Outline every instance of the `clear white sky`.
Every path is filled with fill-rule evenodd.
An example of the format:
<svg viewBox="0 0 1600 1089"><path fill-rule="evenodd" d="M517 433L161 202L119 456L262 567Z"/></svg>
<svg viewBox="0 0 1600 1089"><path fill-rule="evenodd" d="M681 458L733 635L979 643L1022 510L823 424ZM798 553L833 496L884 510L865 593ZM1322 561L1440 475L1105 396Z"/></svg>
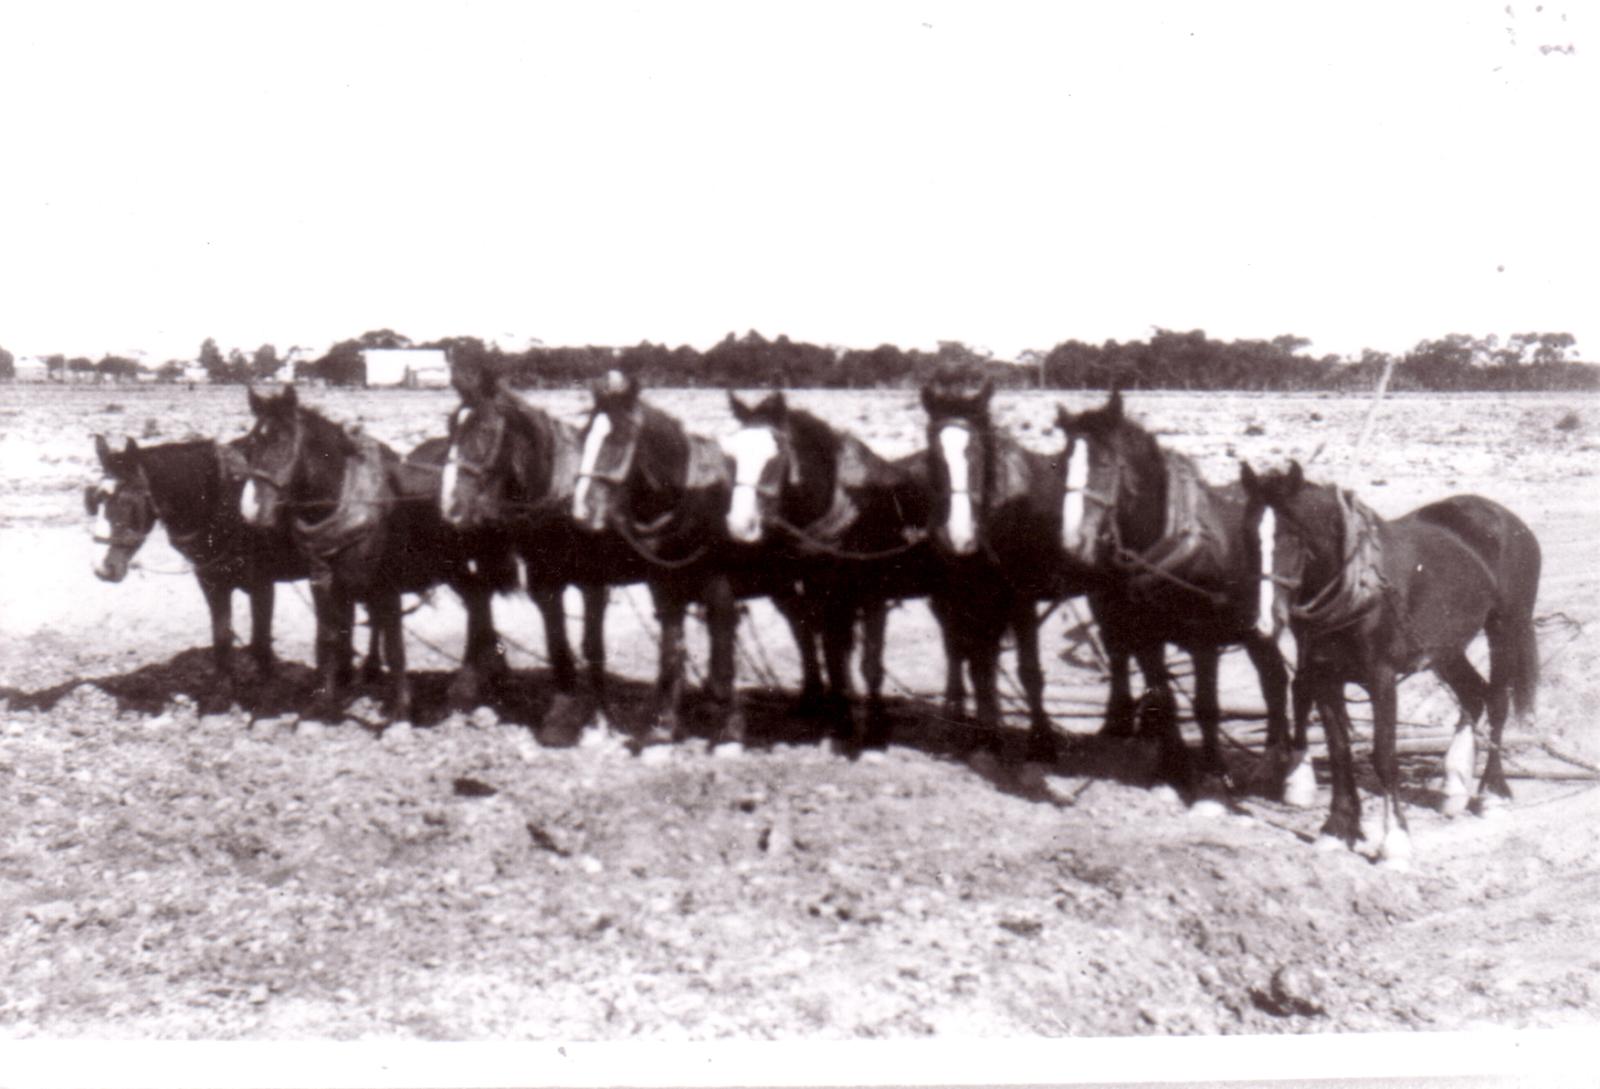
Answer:
<svg viewBox="0 0 1600 1089"><path fill-rule="evenodd" d="M1313 3L567 3L71 3L0 3L0 344L19 354L145 351L148 361L193 356L206 335L227 347L317 345L387 326L417 339L468 333L507 343L712 343L730 330L857 346L959 339L1006 356L1066 339L1145 338L1155 326L1233 337L1310 336L1315 353L1400 348L1449 332L1572 331L1588 359L1600 357L1600 198L1596 9L1571 2Z"/></svg>

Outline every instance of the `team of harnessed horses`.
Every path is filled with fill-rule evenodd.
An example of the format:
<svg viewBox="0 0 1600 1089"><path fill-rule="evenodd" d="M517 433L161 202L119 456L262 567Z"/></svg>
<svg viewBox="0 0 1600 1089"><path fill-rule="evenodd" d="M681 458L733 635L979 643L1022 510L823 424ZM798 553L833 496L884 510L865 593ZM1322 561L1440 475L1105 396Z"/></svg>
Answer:
<svg viewBox="0 0 1600 1089"><path fill-rule="evenodd" d="M364 605L373 632L366 672L389 671L391 720L409 719L414 704L402 629L402 595L448 583L464 602L468 632L450 700L471 708L508 675L491 616L492 595L524 586L542 615L554 694L545 739L569 737L606 695L604 616L610 586L646 583L660 622L659 668L651 714L636 743L681 738L686 614L698 604L710 636L705 690L715 744L741 744L747 731L734 669L741 598L768 596L792 627L803 671L799 702L850 755L887 744L892 723L883 702L885 621L892 604L925 597L940 625L946 660L945 713L964 716L969 681L978 729L996 745L1002 733L997 678L1002 641L1010 634L1028 707L1027 761L1052 765L1062 743L1046 711L1038 642L1042 608L1082 595L1097 626L1109 687L1102 733L1157 732L1190 800L1228 803L1233 789L1219 745L1218 661L1225 648L1242 645L1256 671L1267 711L1264 777L1290 804L1311 805L1316 787L1306 739L1311 708L1320 712L1333 792L1321 842L1355 846L1363 834L1344 685L1369 691L1382 822L1377 858L1402 867L1411 854L1396 756L1396 680L1429 668L1454 692L1462 712L1445 760L1444 810L1490 809L1510 798L1499 749L1507 712L1532 713L1538 662L1532 618L1541 558L1533 533L1506 508L1476 495L1457 495L1385 521L1347 490L1307 480L1299 463L1217 486L1125 414L1120 391L1088 412L1057 411L1062 447L1047 454L1022 446L989 412L993 387L942 376L921 390L928 438L922 451L893 461L776 392L753 404L728 394L738 430L721 441L695 434L641 396L638 382L614 373L595 387L587 423L578 428L540 409L485 367L457 367L448 437L429 440L406 456L301 404L292 385L273 395L248 394L254 425L240 440L95 447L105 477L84 496L104 550L95 573L116 582L157 520L193 567L211 612L217 683L232 691L231 592L242 588L252 600L251 652L261 677L270 673L273 584L310 578L318 688L308 715L338 720L352 672L355 605ZM1201 752L1189 757L1179 730L1167 645L1190 655ZM569 586L582 590L584 678L568 642L562 596ZM1475 792L1475 724L1488 712L1488 756ZM1490 648L1487 680L1467 659L1466 648L1481 632ZM858 628L865 703L852 700L851 660ZM1294 682L1278 647L1283 626L1295 635ZM1145 695L1132 698L1129 660L1143 672Z"/></svg>

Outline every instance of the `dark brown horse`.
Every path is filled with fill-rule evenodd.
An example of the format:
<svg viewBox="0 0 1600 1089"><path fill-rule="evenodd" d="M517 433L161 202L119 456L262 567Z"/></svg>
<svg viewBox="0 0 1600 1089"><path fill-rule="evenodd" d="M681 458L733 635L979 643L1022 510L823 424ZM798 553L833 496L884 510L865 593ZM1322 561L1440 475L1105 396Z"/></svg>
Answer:
<svg viewBox="0 0 1600 1089"><path fill-rule="evenodd" d="M463 531L492 531L503 535L524 561L529 594L541 615L557 699L545 719L541 737L555 743L570 741L588 714L579 701L577 671L566 629L563 596L566 586L579 586L584 602L583 650L590 689L596 701L604 703L605 675L604 622L609 586L643 582L650 566L612 532L590 533L580 530L570 516L582 448L580 430L531 405L503 385L489 369L457 367L454 381L462 401L450 418L450 447L439 499L446 522Z"/></svg>
<svg viewBox="0 0 1600 1089"><path fill-rule="evenodd" d="M220 699L229 700L234 690L232 663L232 593L243 589L252 605L250 651L259 679L269 677L274 667L271 632L275 598L274 583L305 578L309 568L284 529L259 530L246 526L239 514L238 498L244 483L243 460L237 443L223 446L207 439L142 447L129 437L120 453L112 450L102 436L95 436L95 448L104 479L85 489L85 508L96 518L95 541L106 548L93 570L99 579L114 583L125 578L130 562L158 521L164 525L171 544L191 564L211 616L213 659Z"/></svg>
<svg viewBox="0 0 1600 1089"><path fill-rule="evenodd" d="M852 752L888 742L888 720L882 698L884 641L889 601L937 595L942 568L926 536L932 498L921 454L895 463L881 458L857 438L804 411L789 407L782 393L772 393L756 405L748 405L730 392L728 401L741 429L723 442L734 462L734 485L727 519L728 533L737 543L773 545L800 574L803 598L821 634L828 677L826 708L837 738ZM857 620L863 629L861 669L869 691L865 723L857 730L850 707L849 659ZM960 688L959 668L945 633L947 664Z"/></svg>
<svg viewBox="0 0 1600 1089"><path fill-rule="evenodd" d="M447 582L462 598L468 614L467 645L460 674L475 691L482 675L500 667L489 609L492 592L505 588L508 571L504 553L475 554L466 538L444 522L439 512L439 476L434 467L442 461L444 442L429 443L430 455L409 466L387 447L369 437L354 435L299 403L293 385L275 396L248 395L257 422L246 440L249 475L239 502L246 523L263 528L285 524L310 569L317 625L316 660L320 683L314 711L334 719L341 713L340 690L348 679L355 604L363 604L381 640L391 675L390 718L410 719L413 691L406 671L400 595Z"/></svg>
<svg viewBox="0 0 1600 1089"><path fill-rule="evenodd" d="M1092 570L1065 562L1059 542L1064 469L1059 458L1026 449L993 422L988 409L994 386L988 381L975 393L966 392L956 383L938 381L922 389L922 401L927 414L927 457L934 498L932 517L934 547L942 565L942 610L958 657L969 664L978 722L991 732L999 728L999 708L996 681L1001 640L1008 627L1016 639L1018 672L1029 706L1028 759L1053 764L1058 753L1055 733L1043 705L1043 674L1039 663L1037 602L1055 602L1097 588ZM1126 690L1125 659L1119 677Z"/></svg>
<svg viewBox="0 0 1600 1089"><path fill-rule="evenodd" d="M1361 684L1370 694L1374 721L1373 759L1383 803L1383 832L1378 859L1399 868L1408 864L1412 846L1400 798L1396 752L1397 680L1430 667L1456 693L1463 714L1446 757L1446 812L1464 809L1468 782L1475 769L1473 725L1487 707L1491 731L1489 754L1479 788L1479 806L1491 807L1510 798L1499 749L1506 717L1513 704L1519 717L1533 713L1539 661L1533 617L1541 566L1540 546L1528 527L1503 506L1475 494L1450 497L1393 520L1381 519L1348 491L1306 481L1297 461L1284 471L1256 475L1247 464L1240 471L1255 512L1271 512L1272 553L1263 566L1277 587L1274 611L1287 620L1299 646L1297 684L1318 707L1326 731L1334 796L1323 836L1352 846L1362 837L1361 808L1350 748L1351 727L1343 696L1345 683ZM1491 675L1486 682L1466 658L1465 649L1480 631L1488 638Z"/></svg>
<svg viewBox="0 0 1600 1089"><path fill-rule="evenodd" d="M1287 747L1287 671L1275 642L1257 630L1259 548L1253 526L1246 517L1246 496L1236 483L1219 489L1206 483L1188 457L1162 449L1151 435L1125 415L1120 392L1113 392L1105 405L1076 415L1060 408L1057 423L1066 436L1066 486L1061 523L1062 543L1068 555L1107 576L1098 604L1102 635L1110 653L1133 653L1159 692L1170 693L1170 677L1164 663L1165 644L1177 645L1191 655L1195 681L1193 711L1202 733L1202 757L1195 792L1202 797L1225 797L1230 789L1219 743L1218 663L1223 649L1242 644L1256 670L1267 709L1269 744L1277 756Z"/></svg>
<svg viewBox="0 0 1600 1089"><path fill-rule="evenodd" d="M792 626L804 660L813 644L797 602L798 574L769 549L732 542L724 524L733 486L730 461L716 441L689 433L677 419L641 400L637 381L614 374L594 392L595 405L586 429L572 510L579 525L592 533L613 532L644 562L661 626L661 647L651 737L679 737L684 663L683 622L690 603L702 603L711 643L707 687L713 707L713 742L743 743L746 725L735 687L735 649L740 597L770 596Z"/></svg>

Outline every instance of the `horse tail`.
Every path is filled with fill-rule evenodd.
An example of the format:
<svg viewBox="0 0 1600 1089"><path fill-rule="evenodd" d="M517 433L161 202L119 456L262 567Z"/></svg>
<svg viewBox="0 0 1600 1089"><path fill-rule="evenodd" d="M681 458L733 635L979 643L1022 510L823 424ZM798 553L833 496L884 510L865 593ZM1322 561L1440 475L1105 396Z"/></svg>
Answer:
<svg viewBox="0 0 1600 1089"><path fill-rule="evenodd" d="M1534 612L1542 566L1542 551L1536 537L1528 527L1508 511L1507 516L1512 524L1510 533L1515 551L1515 559L1511 566L1511 575L1514 616L1512 623L1512 642L1515 648L1511 696L1517 716L1530 719L1536 711L1536 690L1540 672L1539 650L1534 622Z"/></svg>
<svg viewBox="0 0 1600 1089"><path fill-rule="evenodd" d="M1540 666L1537 639L1532 617L1517 618L1512 636L1513 654L1513 669L1511 681L1511 697L1516 714L1523 719L1531 719L1536 711L1536 695Z"/></svg>

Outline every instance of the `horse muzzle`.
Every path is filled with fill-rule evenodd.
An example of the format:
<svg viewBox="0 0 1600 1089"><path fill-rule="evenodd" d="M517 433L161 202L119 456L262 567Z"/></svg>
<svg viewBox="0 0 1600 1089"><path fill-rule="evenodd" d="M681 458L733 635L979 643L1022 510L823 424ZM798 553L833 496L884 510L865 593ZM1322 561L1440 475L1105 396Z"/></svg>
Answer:
<svg viewBox="0 0 1600 1089"><path fill-rule="evenodd" d="M102 581L110 583L120 583L125 577L129 568L129 557L118 550L111 550L93 565L93 571L96 577Z"/></svg>

